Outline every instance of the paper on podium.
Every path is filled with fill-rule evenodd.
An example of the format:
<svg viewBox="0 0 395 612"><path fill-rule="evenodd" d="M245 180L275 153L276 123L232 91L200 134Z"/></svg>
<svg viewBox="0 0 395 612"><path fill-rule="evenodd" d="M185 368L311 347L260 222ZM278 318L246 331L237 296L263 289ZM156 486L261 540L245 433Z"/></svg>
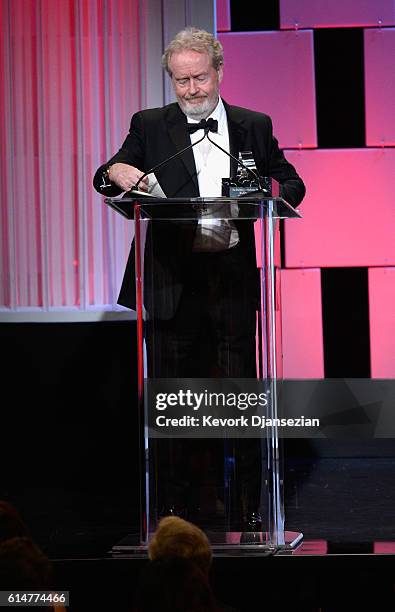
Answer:
<svg viewBox="0 0 395 612"><path fill-rule="evenodd" d="M152 173L148 175L148 193L153 196L162 198L166 198L166 196L161 187L154 173Z"/></svg>
<svg viewBox="0 0 395 612"><path fill-rule="evenodd" d="M163 191L154 173L152 173L147 176L148 182L148 187L147 191L133 189L129 191L124 191L120 194L111 198L114 200L120 200L126 195L131 193L135 195L148 196L156 197L161 198L165 198L167 197Z"/></svg>

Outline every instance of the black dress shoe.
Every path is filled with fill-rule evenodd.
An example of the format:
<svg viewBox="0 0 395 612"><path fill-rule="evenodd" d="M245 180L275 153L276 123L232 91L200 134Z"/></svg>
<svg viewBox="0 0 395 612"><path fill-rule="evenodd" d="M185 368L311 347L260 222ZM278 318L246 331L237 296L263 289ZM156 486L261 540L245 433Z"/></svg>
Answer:
<svg viewBox="0 0 395 612"><path fill-rule="evenodd" d="M262 530L262 519L260 513L257 511L252 511L245 516L243 520L243 526L240 541L241 544L260 544L264 543L264 540Z"/></svg>
<svg viewBox="0 0 395 612"><path fill-rule="evenodd" d="M247 514L244 519L243 531L250 532L262 532L262 519L261 514L257 511L252 511Z"/></svg>
<svg viewBox="0 0 395 612"><path fill-rule="evenodd" d="M168 504L170 505L163 506L159 514L159 519L163 518L167 516L176 516L182 518L186 518L186 512L185 508L177 506L173 504Z"/></svg>
<svg viewBox="0 0 395 612"><path fill-rule="evenodd" d="M263 536L262 532L250 532L246 531L241 533L240 540L240 544L260 544L264 543Z"/></svg>

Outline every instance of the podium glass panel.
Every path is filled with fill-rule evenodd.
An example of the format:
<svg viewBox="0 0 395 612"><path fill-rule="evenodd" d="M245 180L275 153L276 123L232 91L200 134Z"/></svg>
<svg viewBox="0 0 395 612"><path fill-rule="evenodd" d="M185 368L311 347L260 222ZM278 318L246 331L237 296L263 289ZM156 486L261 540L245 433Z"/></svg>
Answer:
<svg viewBox="0 0 395 612"><path fill-rule="evenodd" d="M145 545L163 515L175 514L195 523L206 532L214 548L234 546L271 548L294 546L302 534L286 533L284 526L283 483L280 439L276 427L262 425L266 417L273 419L277 414L277 381L282 371L279 268L276 264L276 253L279 249L279 219L301 216L282 199L251 196L236 200L227 198L161 199L147 198L106 201L125 216L135 220L136 303L138 338L138 382L141 446L141 544Z"/></svg>

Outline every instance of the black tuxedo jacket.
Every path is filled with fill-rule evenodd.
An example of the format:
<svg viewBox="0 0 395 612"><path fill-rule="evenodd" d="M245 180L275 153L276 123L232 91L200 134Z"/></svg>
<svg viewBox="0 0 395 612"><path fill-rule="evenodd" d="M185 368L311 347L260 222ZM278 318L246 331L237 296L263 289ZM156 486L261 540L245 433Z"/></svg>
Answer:
<svg viewBox="0 0 395 612"><path fill-rule="evenodd" d="M145 172L191 143L187 127L187 119L176 102L165 107L140 111L132 117L130 131L118 153L98 169L94 178L94 186L98 192L107 197L114 197L122 191L114 185L101 190L103 172L111 165L118 162L130 164ZM228 120L230 153L237 158L240 151L252 151L259 175L272 177L280 183L280 195L294 207L302 201L305 193L304 184L294 168L286 159L273 135L271 118L267 115L239 107L231 106L224 102ZM166 319L173 317L183 288L183 279L187 273L188 255L191 251L194 237L193 225L185 231L180 232L179 228L174 227L159 235L150 237L154 246L153 261L158 286L153 297L156 316ZM189 150L154 173L167 197L199 197L199 189L193 151ZM247 270L256 269L252 224L238 221L238 226L241 251ZM118 303L131 308L135 308L134 281L134 248L132 247L126 268ZM236 176L237 164L231 159L231 176Z"/></svg>

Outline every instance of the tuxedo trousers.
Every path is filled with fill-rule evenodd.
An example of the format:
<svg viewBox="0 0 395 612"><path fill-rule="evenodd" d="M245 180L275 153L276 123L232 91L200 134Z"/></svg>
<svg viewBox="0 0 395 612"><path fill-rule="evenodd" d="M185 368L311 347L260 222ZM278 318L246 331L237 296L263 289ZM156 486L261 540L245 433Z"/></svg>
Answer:
<svg viewBox="0 0 395 612"><path fill-rule="evenodd" d="M256 357L255 346L257 297L257 269L246 269L242 248L237 245L230 249L218 252L191 253L184 269L183 289L176 312L170 320L153 319L151 329L148 335L152 343L149 361L149 371L155 378L256 378Z"/></svg>
<svg viewBox="0 0 395 612"><path fill-rule="evenodd" d="M184 264L183 289L175 315L169 320L152 319L148 324L147 360L149 376L155 378L207 378L256 378L256 328L259 288L258 270L247 265L242 246L237 245L230 249L218 252L192 252ZM221 513L234 517L234 529L239 528L243 517L249 510L256 511L259 505L261 470L260 441L255 439L188 439L156 440L156 455L157 509L159 515L175 513L200 523L220 520Z"/></svg>

